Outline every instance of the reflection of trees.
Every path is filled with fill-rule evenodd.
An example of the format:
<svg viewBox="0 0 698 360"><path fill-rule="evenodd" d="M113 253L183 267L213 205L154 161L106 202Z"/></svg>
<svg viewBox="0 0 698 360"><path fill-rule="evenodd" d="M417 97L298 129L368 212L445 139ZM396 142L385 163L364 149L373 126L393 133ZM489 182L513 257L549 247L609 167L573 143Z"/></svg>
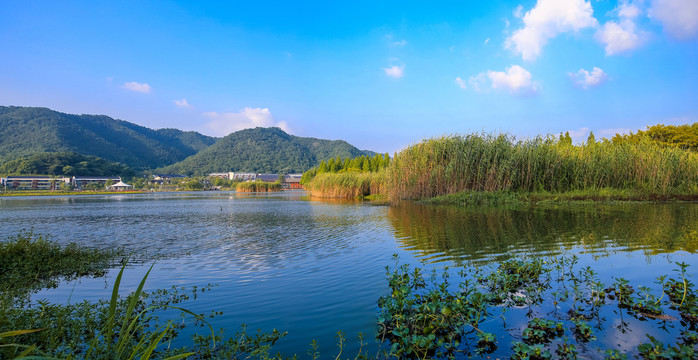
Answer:
<svg viewBox="0 0 698 360"><path fill-rule="evenodd" d="M475 260L520 252L554 254L564 248L581 247L587 251L603 253L608 251L643 250L649 255L684 250L692 253L698 251L698 204L687 203L681 204L598 205L588 206L547 206L504 208L467 208L421 205L414 203L405 203L389 208L388 215L398 241L407 249L415 251L424 257L435 261L449 259Z"/></svg>

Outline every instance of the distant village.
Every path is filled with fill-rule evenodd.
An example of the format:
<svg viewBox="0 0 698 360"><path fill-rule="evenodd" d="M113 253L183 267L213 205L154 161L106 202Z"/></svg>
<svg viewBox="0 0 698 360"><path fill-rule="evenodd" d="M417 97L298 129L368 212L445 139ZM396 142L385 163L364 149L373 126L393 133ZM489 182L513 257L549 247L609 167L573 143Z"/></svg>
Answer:
<svg viewBox="0 0 698 360"><path fill-rule="evenodd" d="M153 174L140 178L133 178L140 186L123 182L121 177L115 176L74 176L70 177L52 176L9 176L5 178L0 178L0 190L101 190L118 191L131 190L135 188L179 190L179 184L190 178L184 175L162 174ZM202 184L202 188L208 190L221 190L221 179L230 182L250 182L257 181L273 183L280 182L282 189L302 189L300 182L302 174L287 174L280 176L276 174L267 174L225 172L221 173L212 173L200 180Z"/></svg>

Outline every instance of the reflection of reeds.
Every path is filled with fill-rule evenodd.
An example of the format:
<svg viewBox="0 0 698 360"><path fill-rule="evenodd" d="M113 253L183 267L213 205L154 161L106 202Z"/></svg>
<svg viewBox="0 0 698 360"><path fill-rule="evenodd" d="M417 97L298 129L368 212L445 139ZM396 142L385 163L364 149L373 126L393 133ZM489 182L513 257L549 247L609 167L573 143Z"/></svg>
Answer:
<svg viewBox="0 0 698 360"><path fill-rule="evenodd" d="M268 183L270 182L257 181L252 182L241 182L236 185L236 192L266 192L281 191L281 184L278 182Z"/></svg>
<svg viewBox="0 0 698 360"><path fill-rule="evenodd" d="M514 249L522 249L533 254L559 255L560 250L576 247L601 255L613 250L641 250L649 255L673 252L679 250L694 253L698 251L698 206L670 204L641 204L629 206L612 205L592 206L550 206L471 207L433 206L406 202L388 208L388 215L398 240L403 246L432 261L451 260L457 261L498 258Z"/></svg>
<svg viewBox="0 0 698 360"><path fill-rule="evenodd" d="M387 171L386 185L391 200L427 198L464 191L542 191L559 192L577 190L610 188L645 190L652 193L664 194L676 190L698 192L698 154L672 147L663 147L646 141L615 143L607 141L576 146L559 141L551 137L517 141L510 135L471 134L464 136L447 136L423 141L404 150L395 157Z"/></svg>
<svg viewBox="0 0 698 360"><path fill-rule="evenodd" d="M312 181L305 185L306 190L314 197L329 198L354 198L367 196L373 194L380 194L383 188L385 179L385 172L379 172L375 173L367 172L343 172L339 173L322 173L317 175Z"/></svg>

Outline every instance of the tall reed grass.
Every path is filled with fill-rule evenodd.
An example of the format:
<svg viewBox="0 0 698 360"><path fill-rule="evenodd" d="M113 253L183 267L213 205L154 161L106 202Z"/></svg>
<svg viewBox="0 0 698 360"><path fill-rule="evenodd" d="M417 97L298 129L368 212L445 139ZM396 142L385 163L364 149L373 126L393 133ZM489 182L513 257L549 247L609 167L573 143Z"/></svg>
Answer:
<svg viewBox="0 0 698 360"><path fill-rule="evenodd" d="M384 189L385 179L385 171L373 173L366 172L321 173L315 176L309 183L305 184L305 188L311 196L325 198L351 198L364 197L373 194L381 194Z"/></svg>
<svg viewBox="0 0 698 360"><path fill-rule="evenodd" d="M281 191L281 184L278 182L268 183L270 182L256 181L251 182L241 182L236 185L236 192L266 192Z"/></svg>
<svg viewBox="0 0 698 360"><path fill-rule="evenodd" d="M606 141L575 146L551 137L539 137L519 141L511 135L471 134L447 136L425 140L407 148L398 154L387 169L386 186L391 200L428 198L465 191L562 192L566 191L609 188L638 190L661 194L676 191L698 192L698 153L670 147L663 147L648 141L613 143Z"/></svg>

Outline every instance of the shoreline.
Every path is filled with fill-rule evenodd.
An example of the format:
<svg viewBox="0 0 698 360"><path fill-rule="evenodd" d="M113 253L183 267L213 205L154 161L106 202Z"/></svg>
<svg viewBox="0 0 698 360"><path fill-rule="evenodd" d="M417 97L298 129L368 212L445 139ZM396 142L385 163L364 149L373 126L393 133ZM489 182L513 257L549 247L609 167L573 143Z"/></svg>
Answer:
<svg viewBox="0 0 698 360"><path fill-rule="evenodd" d="M635 203L686 202L698 202L698 193L692 192L674 192L665 194L626 189L622 190L605 188L594 190L579 190L553 193L545 192L528 192L524 193L512 192L483 192L467 191L418 200L419 203L434 205L458 205L462 206L477 205L509 205L526 204L530 205L543 204L591 204L622 203L626 204Z"/></svg>

